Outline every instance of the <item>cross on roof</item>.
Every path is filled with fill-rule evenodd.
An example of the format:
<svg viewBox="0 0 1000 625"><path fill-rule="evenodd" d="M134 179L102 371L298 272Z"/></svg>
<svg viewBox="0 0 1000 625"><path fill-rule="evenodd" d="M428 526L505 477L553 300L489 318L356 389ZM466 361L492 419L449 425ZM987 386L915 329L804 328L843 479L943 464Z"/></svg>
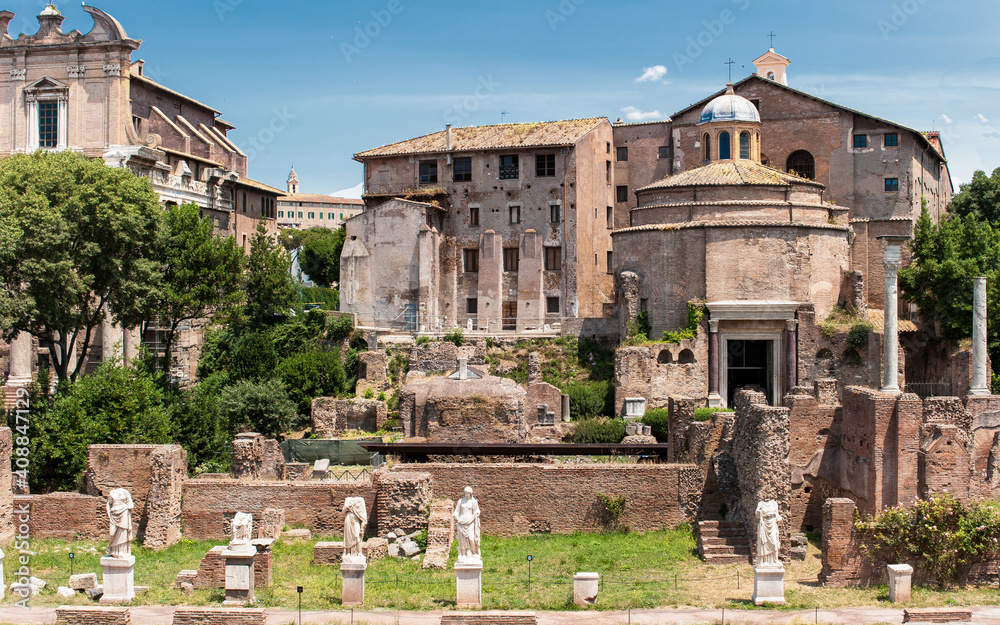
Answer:
<svg viewBox="0 0 1000 625"><path fill-rule="evenodd" d="M773 48L773 40L776 35L773 33L773 29L768 36L769 36L770 40L770 45L769 47Z"/></svg>
<svg viewBox="0 0 1000 625"><path fill-rule="evenodd" d="M728 61L723 64L725 64L729 66L729 82L732 82L732 66L736 63L730 57Z"/></svg>

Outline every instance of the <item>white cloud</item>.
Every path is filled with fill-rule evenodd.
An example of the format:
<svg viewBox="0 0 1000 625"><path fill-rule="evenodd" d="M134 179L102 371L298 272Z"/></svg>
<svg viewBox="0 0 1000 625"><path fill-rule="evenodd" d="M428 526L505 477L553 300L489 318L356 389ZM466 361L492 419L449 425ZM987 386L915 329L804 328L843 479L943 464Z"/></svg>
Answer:
<svg viewBox="0 0 1000 625"><path fill-rule="evenodd" d="M649 111L643 111L633 106L628 106L621 109L621 110L625 115L625 119L629 121L643 121L655 119L665 119L665 116L659 110Z"/></svg>
<svg viewBox="0 0 1000 625"><path fill-rule="evenodd" d="M977 113L975 117L978 123L982 125L986 125L990 123L990 120L980 113Z"/></svg>
<svg viewBox="0 0 1000 625"><path fill-rule="evenodd" d="M663 65L656 65L654 66L644 68L643 73L640 77L635 80L636 83L651 82L659 82L667 73L667 68Z"/></svg>
<svg viewBox="0 0 1000 625"><path fill-rule="evenodd" d="M1000 132L999 132L995 130L990 130L986 132L985 132L983 136L989 138L991 138L1000 139Z"/></svg>
<svg viewBox="0 0 1000 625"><path fill-rule="evenodd" d="M338 191L332 194L333 196L348 199L360 199L363 191L363 183L359 183L358 185L350 188Z"/></svg>
<svg viewBox="0 0 1000 625"><path fill-rule="evenodd" d="M949 125L953 124L953 120L947 115L943 113L940 117L940 118L945 125Z"/></svg>

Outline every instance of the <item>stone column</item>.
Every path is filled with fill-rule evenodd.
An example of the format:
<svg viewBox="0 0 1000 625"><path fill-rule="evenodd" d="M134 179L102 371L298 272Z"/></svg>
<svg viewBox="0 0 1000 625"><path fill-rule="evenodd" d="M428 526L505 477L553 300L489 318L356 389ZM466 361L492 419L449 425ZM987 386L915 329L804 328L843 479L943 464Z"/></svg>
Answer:
<svg viewBox="0 0 1000 625"><path fill-rule="evenodd" d="M990 395L991 391L987 367L987 278L978 276L974 281L974 307L972 357L972 380L968 395Z"/></svg>
<svg viewBox="0 0 1000 625"><path fill-rule="evenodd" d="M102 361L106 362L117 359L123 359L124 341L124 334L120 326L119 327L109 315L104 320L101 325L102 335Z"/></svg>
<svg viewBox="0 0 1000 625"><path fill-rule="evenodd" d="M883 382L881 391L888 393L899 393L898 378L898 312L897 308L898 288L898 280L897 275L900 264L900 246L895 244L886 244L884 258L885 279L884 300L883 364Z"/></svg>
<svg viewBox="0 0 1000 625"><path fill-rule="evenodd" d="M599 592L600 578L598 573L586 572L574 574L573 598L575 605L579 607L586 607L595 604Z"/></svg>
<svg viewBox="0 0 1000 625"><path fill-rule="evenodd" d="M786 350L786 385L785 392L788 392L797 385L797 332L798 320L791 319L786 321L787 325Z"/></svg>
<svg viewBox="0 0 1000 625"><path fill-rule="evenodd" d="M128 362L138 357L141 344L141 333L139 328L134 328L125 331L124 333L123 356L125 361Z"/></svg>
<svg viewBox="0 0 1000 625"><path fill-rule="evenodd" d="M32 381L31 361L32 353L32 338L30 334L22 332L10 343L10 374L7 385L10 388L17 388L29 385Z"/></svg>
<svg viewBox="0 0 1000 625"><path fill-rule="evenodd" d="M718 335L719 324L719 320L709 320L709 352L708 361L709 393L708 398L709 406L714 407L721 406L721 398L719 384L719 333Z"/></svg>

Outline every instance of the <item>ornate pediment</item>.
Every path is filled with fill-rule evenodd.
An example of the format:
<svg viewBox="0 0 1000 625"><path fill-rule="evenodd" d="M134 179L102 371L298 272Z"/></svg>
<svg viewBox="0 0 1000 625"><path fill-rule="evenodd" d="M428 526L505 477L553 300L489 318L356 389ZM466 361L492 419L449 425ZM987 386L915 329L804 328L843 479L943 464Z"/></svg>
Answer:
<svg viewBox="0 0 1000 625"><path fill-rule="evenodd" d="M45 93L58 93L68 91L69 87L67 84L44 75L43 77L24 87L24 92L36 95L41 95Z"/></svg>

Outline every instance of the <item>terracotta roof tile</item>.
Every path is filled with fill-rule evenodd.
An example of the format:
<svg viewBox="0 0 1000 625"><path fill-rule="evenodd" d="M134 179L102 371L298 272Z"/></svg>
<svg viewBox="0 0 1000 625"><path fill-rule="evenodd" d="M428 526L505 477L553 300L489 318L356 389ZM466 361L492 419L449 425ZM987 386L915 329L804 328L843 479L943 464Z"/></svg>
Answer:
<svg viewBox="0 0 1000 625"><path fill-rule="evenodd" d="M322 203L345 204L354 205L360 207L365 203L360 199L346 198L342 198L321 194L287 194L283 192L278 200L283 201L310 202L314 203L318 202Z"/></svg>
<svg viewBox="0 0 1000 625"><path fill-rule="evenodd" d="M735 161L715 162L671 176L638 190L694 186L725 185L775 185L806 184L823 187L820 183L794 175L751 161Z"/></svg>
<svg viewBox="0 0 1000 625"><path fill-rule="evenodd" d="M884 329L884 310L868 309L868 321L873 324L875 332L881 334ZM918 332L919 330L915 323L907 319L898 319L897 328L899 332Z"/></svg>
<svg viewBox="0 0 1000 625"><path fill-rule="evenodd" d="M238 183L260 190L281 195L282 191L280 189L252 179L244 177L239 180Z"/></svg>
<svg viewBox="0 0 1000 625"><path fill-rule="evenodd" d="M494 149L573 145L585 135L602 123L608 123L605 117L547 122L497 125L455 128L451 129L453 152ZM446 130L361 152L355 155L355 159L383 156L424 153L438 153L446 151Z"/></svg>

